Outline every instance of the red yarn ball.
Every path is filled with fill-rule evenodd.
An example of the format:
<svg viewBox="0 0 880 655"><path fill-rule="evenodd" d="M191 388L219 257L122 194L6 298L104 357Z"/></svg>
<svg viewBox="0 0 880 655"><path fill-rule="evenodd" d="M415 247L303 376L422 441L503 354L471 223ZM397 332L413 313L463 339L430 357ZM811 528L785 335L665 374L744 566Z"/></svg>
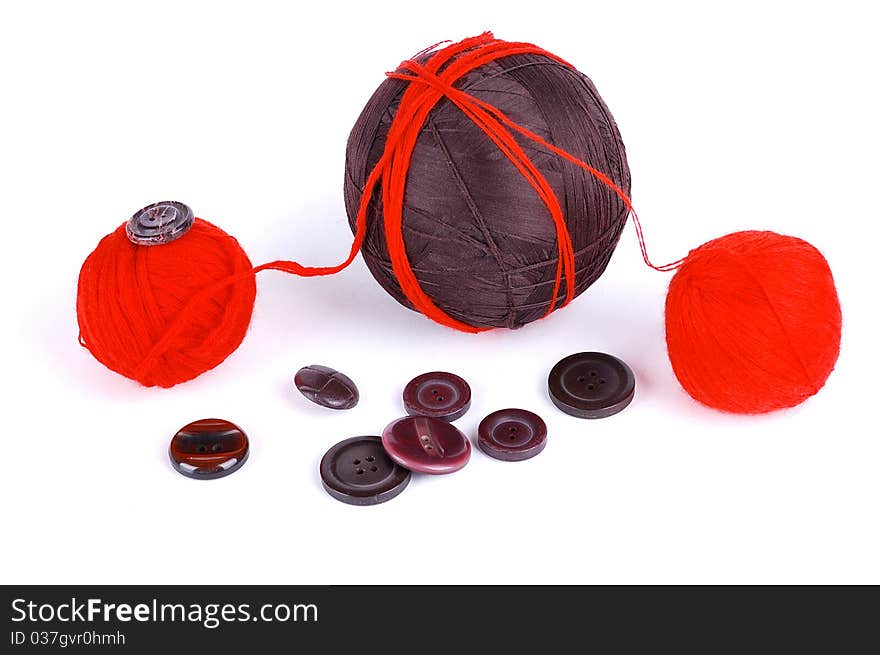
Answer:
<svg viewBox="0 0 880 655"><path fill-rule="evenodd" d="M832 274L824 257L815 247L800 239L771 232L747 231L730 234L708 242L690 253L671 281L666 302L666 337L670 361L680 383L693 398L713 408L735 413L756 414L794 406L816 393L824 385L838 358L841 332L841 310Z"/></svg>
<svg viewBox="0 0 880 655"><path fill-rule="evenodd" d="M136 246L127 238L124 225L102 239L84 263L79 276L77 310L81 343L105 366L146 386L170 387L193 378L219 364L238 347L246 333L252 313L256 291L251 262L236 240L209 222L197 218L187 233L177 240L162 245Z"/></svg>

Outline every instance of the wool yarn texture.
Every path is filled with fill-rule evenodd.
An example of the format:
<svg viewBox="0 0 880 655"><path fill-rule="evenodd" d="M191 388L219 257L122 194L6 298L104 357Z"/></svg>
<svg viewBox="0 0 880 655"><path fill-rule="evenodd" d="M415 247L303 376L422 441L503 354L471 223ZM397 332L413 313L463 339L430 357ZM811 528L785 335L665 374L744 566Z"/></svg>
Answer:
<svg viewBox="0 0 880 655"><path fill-rule="evenodd" d="M367 155L376 157L376 143L384 144L375 165L356 174L365 178L358 193L351 184L352 168L346 165L346 200L355 234L347 259L334 266L311 267L283 259L252 268L235 240L205 221L170 244L144 246L123 243L123 227L103 240L81 269L77 306L81 344L108 368L148 386L168 386L187 381L222 362L241 342L252 314L255 273L271 269L301 276L333 275L350 265L370 237L366 263L401 301L443 325L474 333L497 326L518 327L569 303L602 273L624 226L628 209L629 172L616 124L590 81L563 60L532 44L501 41L488 32L439 49L433 47L400 64L376 94L350 137L349 155L366 147L360 135L371 108L390 88L398 98L395 119L376 126ZM419 243L406 242L416 233L411 225L404 227L405 196L414 195L442 206L444 194L450 201L429 218L445 226ZM451 149L446 120L456 122L467 138ZM610 173L578 159L591 153ZM435 277L418 278L421 268L430 264ZM465 155L463 149L472 149L466 166L451 158ZM373 254L383 242L386 258L380 263ZM421 134L445 135L435 142L421 140ZM465 259L448 260L468 245ZM575 151L574 155L550 142L552 138ZM465 301L454 307L446 301L459 297ZM504 104L511 117L488 100ZM445 176L436 177L437 168L446 168ZM421 154L433 142L430 154Z"/></svg>
<svg viewBox="0 0 880 655"><path fill-rule="evenodd" d="M207 221L197 219L184 237L160 246L138 246L127 239L124 224L103 239L82 265L78 284L77 311L81 342L105 367L147 386L169 387L191 379L223 362L240 344L248 328L255 300L256 288L250 260L235 239Z"/></svg>
<svg viewBox="0 0 880 655"><path fill-rule="evenodd" d="M402 62L376 90L352 130L346 154L344 198L354 238L346 260L336 265L314 267L283 259L253 267L235 239L201 218L177 240L160 245L135 245L126 239L124 225L103 239L83 265L78 286L77 310L81 344L110 369L145 385L168 387L191 379L219 364L242 342L252 314L256 273L272 269L303 277L338 274L362 252L371 274L397 301L444 326L473 334L498 327L516 328L551 314L586 290L604 272L628 217L632 219L644 263L658 271L675 271L666 302L666 343L672 367L683 388L696 400L722 411L755 414L793 406L819 391L833 368L840 348L841 312L831 272L822 254L803 240L767 232L738 232L704 244L680 260L659 266L650 261L638 216L630 200L630 174L618 128L591 81L559 57L529 43L501 41L488 32L443 47L433 46Z"/></svg>
<svg viewBox="0 0 880 655"><path fill-rule="evenodd" d="M679 382L693 398L713 408L735 413L756 414L796 406L820 390L833 369L840 350L842 314L832 274L823 254L804 240L765 231L744 231L717 238L692 251L678 269L669 286L666 303L666 335L669 358Z"/></svg>

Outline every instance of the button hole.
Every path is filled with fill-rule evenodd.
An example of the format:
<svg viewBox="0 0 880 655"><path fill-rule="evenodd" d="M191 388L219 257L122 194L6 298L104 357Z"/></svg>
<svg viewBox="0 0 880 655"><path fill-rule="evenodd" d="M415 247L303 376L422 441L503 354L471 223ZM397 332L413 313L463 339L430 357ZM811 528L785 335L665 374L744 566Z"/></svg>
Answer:
<svg viewBox="0 0 880 655"><path fill-rule="evenodd" d="M353 463L355 464L353 465L358 465L362 462L361 461L360 459L355 459Z"/></svg>
<svg viewBox="0 0 880 655"><path fill-rule="evenodd" d="M587 389L590 390L594 390L594 388L595 388L593 384L589 384L588 386L587 384Z"/></svg>
<svg viewBox="0 0 880 655"><path fill-rule="evenodd" d="M199 453L206 453L207 451L207 447L203 444L201 445L199 445L197 449Z"/></svg>
<svg viewBox="0 0 880 655"><path fill-rule="evenodd" d="M591 376L589 377L595 377L597 376L597 372L595 371L591 371L589 375Z"/></svg>
<svg viewBox="0 0 880 655"><path fill-rule="evenodd" d="M586 381L586 380L585 376L579 376L577 379L577 381L582 383Z"/></svg>
<svg viewBox="0 0 880 655"><path fill-rule="evenodd" d="M607 381L603 378L600 378L599 380L599 384L603 384Z"/></svg>
<svg viewBox="0 0 880 655"><path fill-rule="evenodd" d="M365 472L364 469L360 468L358 468L357 470L356 468L356 473L359 475L363 474Z"/></svg>
<svg viewBox="0 0 880 655"><path fill-rule="evenodd" d="M375 466L372 466L371 469L372 472L377 472L378 470L379 469Z"/></svg>
<svg viewBox="0 0 880 655"><path fill-rule="evenodd" d="M366 461L371 462L372 462L375 460L374 456L371 455L366 458Z"/></svg>

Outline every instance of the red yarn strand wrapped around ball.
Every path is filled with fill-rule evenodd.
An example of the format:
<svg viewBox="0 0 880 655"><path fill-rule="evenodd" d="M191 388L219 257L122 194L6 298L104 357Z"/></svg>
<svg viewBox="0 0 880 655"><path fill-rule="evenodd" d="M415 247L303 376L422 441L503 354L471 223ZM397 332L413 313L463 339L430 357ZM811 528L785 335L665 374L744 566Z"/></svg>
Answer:
<svg viewBox="0 0 880 655"><path fill-rule="evenodd" d="M441 324L466 332L478 332L495 327L515 328L550 314L556 307L564 306L602 275L626 221L629 172L617 126L591 81L563 60L533 44L501 41L486 33L404 61L376 91L351 132L346 163L346 205L355 234L366 234L362 255L375 278L396 300ZM605 172L586 162L587 158L600 163ZM557 140L575 155L552 144Z"/></svg>
<svg viewBox="0 0 880 655"><path fill-rule="evenodd" d="M143 384L167 387L193 378L223 361L242 341L253 311L256 272L272 269L302 276L332 275L346 268L361 251L373 276L395 299L442 324L469 333L500 326L516 327L545 316L586 289L605 270L626 220L631 214L645 264L659 271L676 271L666 301L666 339L672 368L687 393L708 406L736 413L761 413L796 405L821 389L835 364L840 347L841 312L831 272L823 256L806 241L769 232L739 232L711 241L672 263L657 267L649 259L639 219L629 198L629 170L617 127L592 83L563 60L531 44L501 41L486 33L437 50L429 49L402 63L376 91L352 131L346 161L345 201L355 238L346 260L334 266L310 267L280 259L254 268L235 239L200 218L179 240L157 246L136 246L127 240L124 225L103 239L83 265L79 281L77 308L81 343L109 368ZM445 139L437 122L448 122L457 144ZM478 89L485 79L500 87Z"/></svg>
<svg viewBox="0 0 880 655"><path fill-rule="evenodd" d="M471 333L497 326L515 327L549 314L556 307L570 302L602 273L618 240L628 213L629 172L616 126L591 82L561 59L531 44L497 40L488 32L436 50L426 50L387 75L393 84L404 85L403 99L390 125L379 160L370 170L353 214L354 240L347 258L338 265L311 267L280 259L253 269L235 239L203 220L177 241L155 246L136 246L126 241L123 227L105 238L84 263L79 282L77 307L81 343L111 369L148 386L173 386L216 366L238 346L248 328L255 292L254 274L268 268L302 276L331 275L345 269L355 258L375 224L369 213L375 189L381 184L377 199L386 207L383 238L387 242L394 282L408 304L439 323ZM450 315L436 303L437 285L428 293L410 261L412 252L405 243L402 210L405 196L419 174L409 169L426 119L439 103L449 101L461 112L462 123L476 126L487 163L508 161L507 177L528 188L525 197L498 196L501 223L526 203L544 206L525 213L536 234L516 236L526 245L541 244L541 256L532 263L516 252L504 271L509 297L515 292L510 279L521 279L522 315L507 307L505 321L473 324ZM611 170L603 172L506 116L500 109L453 84L467 74L502 59L512 62L506 71L514 84L522 84L521 70L554 65L556 77L540 77L537 112L551 112L580 155L603 153ZM548 151L575 165L563 174L547 157ZM465 284L479 283L482 276L476 272L465 276ZM561 177L565 179L563 202L557 195ZM503 255L498 245L491 243L497 260ZM557 88L560 97L541 98ZM569 229L572 221L577 227L574 239ZM525 56L538 57L526 62L514 58ZM548 170L556 177L554 184L547 180ZM542 269L554 267L549 279ZM508 224L515 237L521 230ZM346 184L346 205L352 196ZM571 85L573 96L562 93ZM553 129L543 128L552 139ZM363 253L373 271L368 252ZM493 185L502 180L492 175Z"/></svg>

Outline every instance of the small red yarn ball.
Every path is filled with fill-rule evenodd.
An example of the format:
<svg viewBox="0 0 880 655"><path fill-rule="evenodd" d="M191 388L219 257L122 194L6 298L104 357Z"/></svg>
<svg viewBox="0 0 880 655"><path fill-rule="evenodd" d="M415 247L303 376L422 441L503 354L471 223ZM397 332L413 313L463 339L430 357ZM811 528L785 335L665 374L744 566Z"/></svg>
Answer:
<svg viewBox="0 0 880 655"><path fill-rule="evenodd" d="M102 239L83 264L78 282L77 313L81 343L106 367L146 386L169 387L194 378L219 364L235 350L244 338L252 313L256 291L251 262L236 240L209 222L197 218L189 230L177 240L161 245L135 245L127 238L124 225Z"/></svg>
<svg viewBox="0 0 880 655"><path fill-rule="evenodd" d="M683 388L696 400L718 410L746 414L757 414L798 405L821 389L834 367L839 354L841 331L841 310L831 271L823 255L814 246L800 239L765 231L747 231L730 234L709 242L691 252L670 283L666 304L666 337L669 356L674 371Z"/></svg>

